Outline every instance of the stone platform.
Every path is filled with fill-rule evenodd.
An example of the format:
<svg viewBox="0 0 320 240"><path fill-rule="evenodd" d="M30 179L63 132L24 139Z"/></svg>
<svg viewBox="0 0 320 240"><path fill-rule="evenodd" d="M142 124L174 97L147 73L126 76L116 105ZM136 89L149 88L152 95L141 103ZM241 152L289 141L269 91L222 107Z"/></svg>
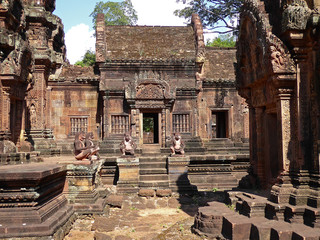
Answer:
<svg viewBox="0 0 320 240"><path fill-rule="evenodd" d="M44 162L2 166L0 168L0 238L21 238L26 237L39 238L46 238L63 239L65 235L69 230L73 222L79 214L103 214L106 206L106 189L101 187L100 170L102 165L102 161L77 161L73 158L60 156L59 157L45 158Z"/></svg>
<svg viewBox="0 0 320 240"><path fill-rule="evenodd" d="M60 227L71 221L74 213L73 207L69 205L66 197L63 193L67 169L63 166L55 164L29 164L27 165L6 166L0 167L0 184L1 188L0 195L0 238L17 237L34 237L53 236L54 234L63 236L63 228ZM60 228L60 233L55 232Z"/></svg>
<svg viewBox="0 0 320 240"><path fill-rule="evenodd" d="M281 211L281 209L295 208L289 205L285 206L276 206L273 204L274 209L278 209L279 211L278 215L283 214L285 215L281 218L270 218L268 205L272 204L264 197L252 194L241 192L229 192L229 205L219 202L209 202L207 206L199 208L198 212L195 218L193 230L196 233L203 236L207 236L211 238L242 239L248 239L252 240L261 239L266 239L270 240L277 239L320 239L320 230L319 228L308 225L307 214L301 214L305 216L299 219L301 221L290 221L294 218L288 218L288 213L285 211ZM304 208L304 212L310 211L310 208ZM314 212L318 212L318 209L313 209Z"/></svg>

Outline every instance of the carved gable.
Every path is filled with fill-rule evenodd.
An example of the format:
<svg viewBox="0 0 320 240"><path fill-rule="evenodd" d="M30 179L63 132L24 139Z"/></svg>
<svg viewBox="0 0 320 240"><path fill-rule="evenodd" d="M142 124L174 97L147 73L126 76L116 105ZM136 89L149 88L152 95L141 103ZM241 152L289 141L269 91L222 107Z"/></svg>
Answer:
<svg viewBox="0 0 320 240"><path fill-rule="evenodd" d="M164 94L164 90L161 85L155 84L142 84L137 87L136 99L163 99L165 98Z"/></svg>

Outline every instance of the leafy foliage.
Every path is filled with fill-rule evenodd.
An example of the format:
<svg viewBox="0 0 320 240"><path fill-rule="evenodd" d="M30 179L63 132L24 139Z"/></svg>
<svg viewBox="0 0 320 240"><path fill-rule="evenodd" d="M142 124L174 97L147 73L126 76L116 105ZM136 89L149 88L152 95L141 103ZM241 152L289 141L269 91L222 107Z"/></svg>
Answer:
<svg viewBox="0 0 320 240"><path fill-rule="evenodd" d="M101 1L96 3L95 7L93 11L90 15L91 18L92 16L92 21L94 24L94 28L96 24L96 18L98 13L104 13L105 17L105 21L106 25L133 25L137 23L138 17L136 12L134 8L133 7L131 0L125 0L121 2L113 2L109 1L105 2Z"/></svg>
<svg viewBox="0 0 320 240"><path fill-rule="evenodd" d="M84 67L85 66L94 66L96 61L96 56L94 52L89 50L87 50L81 61L78 61L74 64L76 65Z"/></svg>
<svg viewBox="0 0 320 240"><path fill-rule="evenodd" d="M235 47L236 43L235 39L234 38L231 34L223 34L225 35L220 35L211 41L210 39L206 44L206 46L213 47L224 47L228 48Z"/></svg>
<svg viewBox="0 0 320 240"><path fill-rule="evenodd" d="M240 10L243 0L190 0L186 2L186 0L175 0L178 2L182 2L188 5L180 10L175 10L174 14L177 16L182 17L190 21L192 13L197 13L201 19L204 27L213 32L221 34L228 33L236 33L238 28L234 25L234 21L239 14Z"/></svg>

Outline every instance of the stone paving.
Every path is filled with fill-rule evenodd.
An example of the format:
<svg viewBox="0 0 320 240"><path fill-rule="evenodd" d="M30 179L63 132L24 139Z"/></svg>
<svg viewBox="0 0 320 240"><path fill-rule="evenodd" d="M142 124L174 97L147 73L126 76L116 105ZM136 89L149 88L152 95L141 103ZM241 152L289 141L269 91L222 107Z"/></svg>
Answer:
<svg viewBox="0 0 320 240"><path fill-rule="evenodd" d="M156 198L149 198L134 196L122 196L122 208L111 207L105 215L82 216L74 223L72 229L64 240L78 240L85 239L89 240L93 239L100 240L132 240L136 239L147 240L153 239L158 240L166 239L175 240L189 240L207 239L191 233L191 227L194 222L194 216L197 211L199 203L198 198L194 198L184 196L179 198L174 197Z"/></svg>

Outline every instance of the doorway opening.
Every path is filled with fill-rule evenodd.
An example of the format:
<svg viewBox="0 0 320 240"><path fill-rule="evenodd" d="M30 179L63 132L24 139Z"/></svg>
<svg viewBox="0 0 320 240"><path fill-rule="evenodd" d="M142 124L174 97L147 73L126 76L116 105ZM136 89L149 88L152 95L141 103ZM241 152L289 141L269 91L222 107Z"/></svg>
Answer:
<svg viewBox="0 0 320 240"><path fill-rule="evenodd" d="M228 138L228 112L226 111L213 111L212 114L212 138Z"/></svg>
<svg viewBox="0 0 320 240"><path fill-rule="evenodd" d="M158 144L159 142L159 128L158 113L143 113L143 143L146 144Z"/></svg>

